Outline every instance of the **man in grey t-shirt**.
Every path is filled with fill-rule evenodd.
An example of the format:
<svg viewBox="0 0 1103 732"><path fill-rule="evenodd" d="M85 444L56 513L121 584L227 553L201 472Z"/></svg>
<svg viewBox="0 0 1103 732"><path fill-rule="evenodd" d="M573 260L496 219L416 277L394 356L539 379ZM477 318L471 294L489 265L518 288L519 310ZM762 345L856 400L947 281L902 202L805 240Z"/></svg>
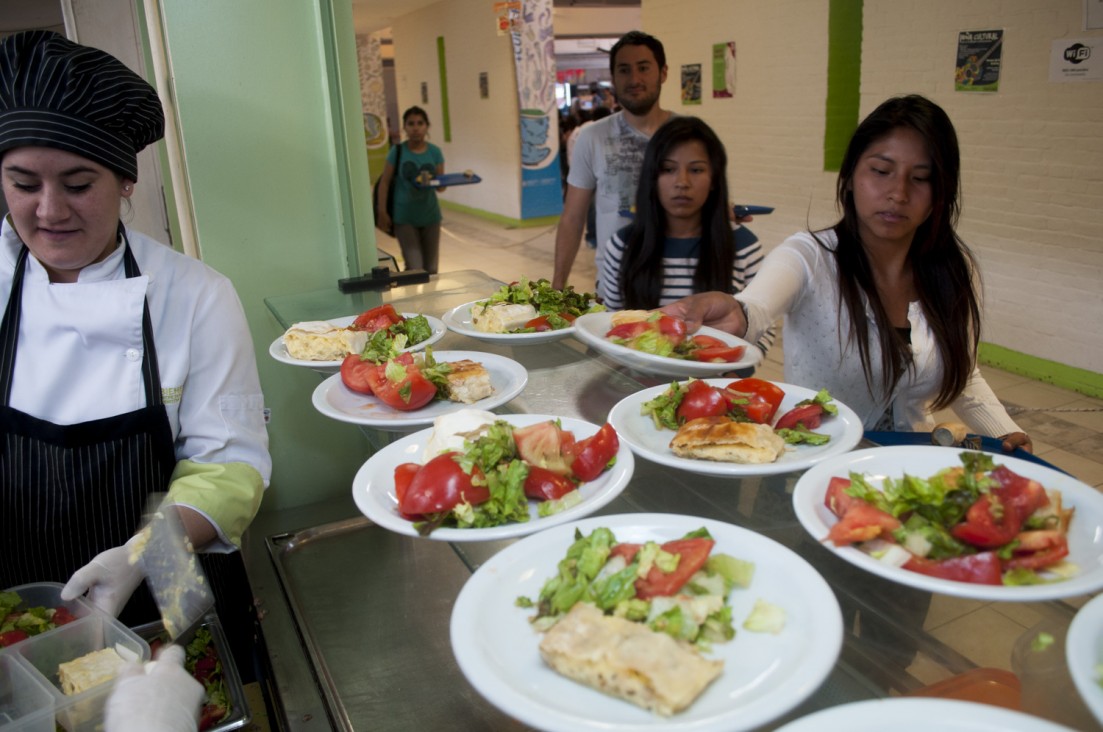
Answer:
<svg viewBox="0 0 1103 732"><path fill-rule="evenodd" d="M673 114L658 105L661 88L667 77L665 52L659 39L639 31L631 31L617 41L610 53L610 66L615 94L622 111L586 126L579 134L570 163L564 209L557 229L553 286L559 288L565 287L579 247L591 200L596 201L597 248L595 261L599 279L606 245L612 234L631 220L628 214L635 202L637 184L644 151L651 136Z"/></svg>

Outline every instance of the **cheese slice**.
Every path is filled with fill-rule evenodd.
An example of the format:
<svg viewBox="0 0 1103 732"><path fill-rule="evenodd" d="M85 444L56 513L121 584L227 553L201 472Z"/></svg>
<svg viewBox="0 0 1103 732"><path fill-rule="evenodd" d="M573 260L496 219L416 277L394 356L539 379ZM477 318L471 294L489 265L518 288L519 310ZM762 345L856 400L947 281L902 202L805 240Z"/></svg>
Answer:
<svg viewBox="0 0 1103 732"><path fill-rule="evenodd" d="M536 310L531 304L501 303L491 305L477 304L471 306L472 323L476 331L491 333L504 333L521 328L530 320L536 317Z"/></svg>
<svg viewBox="0 0 1103 732"><path fill-rule="evenodd" d="M558 673L603 692L626 700L664 716L669 716L688 707L722 671L723 661L705 659L684 644L663 633L656 632L639 623L605 615L592 604L579 603L546 633L539 647L542 658Z"/></svg>
<svg viewBox="0 0 1103 732"><path fill-rule="evenodd" d="M62 692L67 695L75 695L114 679L126 662L112 646L90 653L71 661L59 664L58 676Z"/></svg>
<svg viewBox="0 0 1103 732"><path fill-rule="evenodd" d="M288 354L294 359L313 361L333 361L342 360L351 353L360 353L366 345L369 335L366 331L354 330L338 327L324 321L308 321L294 324L284 333L283 342Z"/></svg>

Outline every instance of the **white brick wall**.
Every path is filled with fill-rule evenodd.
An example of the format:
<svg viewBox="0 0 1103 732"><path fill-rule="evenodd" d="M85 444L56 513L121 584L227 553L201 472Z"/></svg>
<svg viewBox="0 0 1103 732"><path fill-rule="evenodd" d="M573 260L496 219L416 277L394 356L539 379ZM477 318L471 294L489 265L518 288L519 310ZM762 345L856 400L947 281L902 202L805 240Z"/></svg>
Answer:
<svg viewBox="0 0 1103 732"><path fill-rule="evenodd" d="M1083 0L865 0L860 112L863 116L890 95L924 93L945 108L957 127L963 160L963 211L959 232L979 257L986 288L984 340L1024 353L1097 372L1103 371L1103 82L1049 83L1048 69L1051 40L1103 35L1101 31L1083 31ZM776 206L777 211L750 226L767 245L774 245L795 231L834 223L834 174L823 173L823 115L826 91L827 0L642 0L643 28L665 42L670 75L661 100L664 107L706 119L724 140L731 158L730 183L737 202ZM953 67L959 30L1004 29L1000 90L995 93L962 93L953 91ZM737 78L735 99L711 99L711 44L733 40L737 43ZM681 64L703 64L703 104L682 107L679 90Z"/></svg>

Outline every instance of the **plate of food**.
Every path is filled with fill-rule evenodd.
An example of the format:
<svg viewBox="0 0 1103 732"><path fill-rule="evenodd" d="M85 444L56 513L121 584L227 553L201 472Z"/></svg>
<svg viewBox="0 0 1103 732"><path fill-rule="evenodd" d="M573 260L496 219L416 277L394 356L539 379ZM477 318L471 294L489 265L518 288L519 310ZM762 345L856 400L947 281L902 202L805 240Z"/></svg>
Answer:
<svg viewBox="0 0 1103 732"><path fill-rule="evenodd" d="M800 477L793 492L794 513L810 535L850 563L890 580L922 590L978 600L1028 602L1059 599L1103 590L1103 496L1096 489L1052 468L1009 456L936 446L894 446L858 450L817 463Z"/></svg>
<svg viewBox="0 0 1103 732"><path fill-rule="evenodd" d="M687 334L685 323L679 319L654 311L627 311L591 313L579 317L575 322L574 333L577 338L617 363L647 374L678 378L715 376L735 370L755 367L763 358L762 350L740 338L710 327L702 327L693 334Z"/></svg>
<svg viewBox="0 0 1103 732"><path fill-rule="evenodd" d="M696 379L645 389L622 399L608 414L621 439L639 456L660 464L705 475L736 476L776 474L806 469L817 462L850 451L862 440L862 422L849 407L833 400L824 392L755 378L735 379Z"/></svg>
<svg viewBox="0 0 1103 732"><path fill-rule="evenodd" d="M935 729L951 732L1002 732L1007 729L1022 732L1071 732L1068 728L1033 715L999 707L992 704L949 699L898 698L868 700L830 707L798 719L778 728L775 732L821 732L825 730L846 730L850 732L882 732L888 726L895 732L925 732Z"/></svg>
<svg viewBox="0 0 1103 732"><path fill-rule="evenodd" d="M448 311L442 318L445 325L454 332L487 342L509 345L533 345L558 340L573 334L573 320L584 314L602 308L591 293L576 293L571 285L561 290L552 287L547 279L531 281L523 277L519 282L505 285L488 298L463 304Z"/></svg>
<svg viewBox="0 0 1103 732"><path fill-rule="evenodd" d="M349 316L323 321L311 321L296 323L270 344L269 353L276 360L282 363L329 372L338 370L346 355L363 351L371 340L386 337L392 340L400 334L406 338L400 350L409 351L421 350L438 342L447 331L443 322L435 317L413 313L397 313L392 305L387 304L364 312L357 316Z"/></svg>
<svg viewBox="0 0 1103 732"><path fill-rule="evenodd" d="M782 715L813 693L833 669L842 644L842 618L836 599L824 579L797 553L760 534L709 518L662 514L632 514L595 517L539 532L505 548L482 565L464 585L453 607L450 629L453 652L465 677L489 702L526 725L553 731L654 729L711 732L754 729ZM593 598L595 603L577 602L579 594ZM697 641L676 642L669 633ZM644 676L658 679L652 684L639 683Z"/></svg>
<svg viewBox="0 0 1103 732"><path fill-rule="evenodd" d="M1095 597L1079 609L1068 629L1066 637L1066 658L1071 677L1085 704L1099 722L1103 725L1103 593Z"/></svg>
<svg viewBox="0 0 1103 732"><path fill-rule="evenodd" d="M522 392L527 382L527 372L523 366L509 358L484 352L444 351L433 353L431 349L424 354L404 354L381 365L365 362L364 368L375 370L373 384L365 388L362 377L350 382L347 371L333 375L323 381L313 392L312 403L320 413L336 420L371 427L404 431L428 425L441 415L469 407L488 410L506 403ZM350 388L349 383L361 390ZM427 360L434 362L426 367Z"/></svg>
<svg viewBox="0 0 1103 732"><path fill-rule="evenodd" d="M476 409L467 409L437 418L432 428L405 437L376 452L358 471L353 482L353 498L361 512L379 526L401 534L450 541L487 541L521 536L582 518L606 505L622 492L633 474L634 460L630 451L619 443L611 425L601 427L582 420L530 414L498 415Z"/></svg>

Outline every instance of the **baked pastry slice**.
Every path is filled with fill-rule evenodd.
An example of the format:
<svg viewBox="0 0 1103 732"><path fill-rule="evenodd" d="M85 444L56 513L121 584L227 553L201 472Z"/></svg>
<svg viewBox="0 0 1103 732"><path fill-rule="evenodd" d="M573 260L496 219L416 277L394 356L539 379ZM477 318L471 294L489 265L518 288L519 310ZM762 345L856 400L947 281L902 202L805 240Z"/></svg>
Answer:
<svg viewBox="0 0 1103 732"><path fill-rule="evenodd" d="M697 459L748 464L761 464L774 462L785 451L785 442L769 425L734 421L724 416L696 418L681 426L670 443L671 450L678 456Z"/></svg>
<svg viewBox="0 0 1103 732"><path fill-rule="evenodd" d="M524 327L526 323L536 317L536 308L529 304L507 303L497 303L488 305L475 304L471 306L472 325L477 331L489 333L504 333Z"/></svg>
<svg viewBox="0 0 1103 732"><path fill-rule="evenodd" d="M571 679L665 716L669 716L688 707L722 671L723 661L705 659L689 647L666 634L653 631L644 625L620 618L605 615L592 604L578 603L546 633L539 646L542 658L554 670Z"/></svg>
<svg viewBox="0 0 1103 732"><path fill-rule="evenodd" d="M359 353L364 349L370 334L364 331L341 328L324 321L307 321L294 324L284 333L283 342L289 355L294 359L313 361L332 361L343 360L348 354Z"/></svg>
<svg viewBox="0 0 1103 732"><path fill-rule="evenodd" d="M453 401L470 404L493 395L493 388L491 384L489 372L482 364L466 359L449 363L450 371L446 377L448 385L448 398Z"/></svg>
<svg viewBox="0 0 1103 732"><path fill-rule="evenodd" d="M59 664L58 677L62 692L67 695L76 695L115 678L126 662L112 646L92 652L74 660Z"/></svg>

